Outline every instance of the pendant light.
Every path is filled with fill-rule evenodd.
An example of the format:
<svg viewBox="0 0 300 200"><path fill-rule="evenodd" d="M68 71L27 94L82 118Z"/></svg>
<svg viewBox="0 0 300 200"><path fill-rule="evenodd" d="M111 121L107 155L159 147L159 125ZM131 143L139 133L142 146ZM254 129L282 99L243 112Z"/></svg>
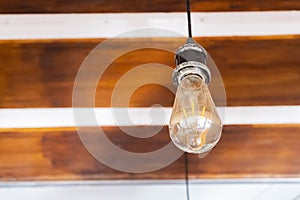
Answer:
<svg viewBox="0 0 300 200"><path fill-rule="evenodd" d="M180 149L185 152L195 154L204 154L209 152L217 143L221 137L222 127L222 123L217 111L209 90L208 85L211 80L211 75L210 70L207 66L208 59L208 55L206 51L202 46L195 42L192 37L190 7L190 2L187 0L187 5L188 27L189 36L185 44L178 49L175 56L176 69L173 72L173 83L177 88L176 95L169 125L169 131L172 142Z"/></svg>

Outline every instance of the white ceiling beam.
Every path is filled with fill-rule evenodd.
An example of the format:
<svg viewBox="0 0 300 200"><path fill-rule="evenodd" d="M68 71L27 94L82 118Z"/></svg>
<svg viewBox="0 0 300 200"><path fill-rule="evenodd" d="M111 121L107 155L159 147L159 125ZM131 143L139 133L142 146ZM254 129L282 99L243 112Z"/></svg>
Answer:
<svg viewBox="0 0 300 200"><path fill-rule="evenodd" d="M186 199L186 187L183 180L174 182L170 181L123 181L120 185L117 180L115 185L113 180L107 184L92 182L94 184L85 184L79 180L79 184L75 181L67 183L68 182L53 182L46 184L42 182L26 183L19 183L15 182L11 184L7 183L3 183L0 189L2 199L45 200L83 200L87 199L92 200L106 199L119 200L154 200L166 200L164 199L181 200ZM204 181L190 184L190 195L191 199L211 200L229 199L234 200L245 200L261 200L270 199L274 200L291 199L300 199L300 183L279 183L275 180L274 182L262 182L259 180L250 180L248 183L246 178L241 181L233 182L234 181L223 180L223 182L219 182L219 180ZM91 181L86 182L90 183Z"/></svg>
<svg viewBox="0 0 300 200"><path fill-rule="evenodd" d="M121 37L130 38L157 37L178 37L178 35L187 36L187 28L186 13L125 13L117 14L113 14L6 14L0 15L0 40L23 39L59 39L82 38L110 38L127 31L144 28L151 28L166 29L177 32L173 34L169 32L157 31L147 31L137 34L138 33L124 35ZM192 13L193 34L197 37L230 36L254 36L277 35L285 35L300 34L300 11L267 11L265 12L218 12Z"/></svg>
<svg viewBox="0 0 300 200"><path fill-rule="evenodd" d="M79 125L74 122L73 108L21 108L19 109L0 109L0 128L39 128L64 127L87 126L93 127L98 126L135 126L142 125L140 126L154 125L159 126L168 124L171 114L172 108L95 108L95 115L98 123L94 123L90 121L82 122ZM300 106L254 106L252 107L234 107L218 108L219 112L222 116L226 115L222 118L225 125L236 125L259 124L300 124ZM78 112L85 114L88 110L94 108L77 108ZM128 112L130 120L125 117ZM160 120L151 120L153 119L162 119Z"/></svg>

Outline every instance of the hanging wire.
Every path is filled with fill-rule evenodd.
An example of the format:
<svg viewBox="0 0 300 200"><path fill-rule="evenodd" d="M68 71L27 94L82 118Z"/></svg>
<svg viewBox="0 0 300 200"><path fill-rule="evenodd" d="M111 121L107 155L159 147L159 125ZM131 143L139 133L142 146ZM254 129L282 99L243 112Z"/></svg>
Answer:
<svg viewBox="0 0 300 200"><path fill-rule="evenodd" d="M190 4L190 0L186 0L187 13L188 25L188 34L190 38L192 38L192 34L191 21L191 17Z"/></svg>
<svg viewBox="0 0 300 200"><path fill-rule="evenodd" d="M189 200L190 200L190 195L189 178L189 163L188 154L186 153L184 154L185 160L185 177L186 193L186 199ZM191 5L190 0L186 0L186 9L188 21L188 26L189 36L190 38L194 36L192 36L192 31L191 14Z"/></svg>
<svg viewBox="0 0 300 200"><path fill-rule="evenodd" d="M190 200L189 185L189 175L188 160L188 153L185 152L185 178L186 190L186 194L187 200Z"/></svg>
<svg viewBox="0 0 300 200"><path fill-rule="evenodd" d="M186 194L187 200L190 200L189 185L189 176L188 159L188 155L189 154L185 153L185 178L186 190ZM188 37L191 38L192 38L192 34L191 21L191 17L190 4L190 0L186 0L186 5L188 24Z"/></svg>

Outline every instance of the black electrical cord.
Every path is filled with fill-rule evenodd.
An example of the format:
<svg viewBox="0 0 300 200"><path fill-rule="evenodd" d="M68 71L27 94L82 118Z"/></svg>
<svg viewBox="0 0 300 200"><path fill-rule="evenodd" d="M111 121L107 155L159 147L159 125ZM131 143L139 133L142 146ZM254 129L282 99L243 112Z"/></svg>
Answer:
<svg viewBox="0 0 300 200"><path fill-rule="evenodd" d="M186 194L187 200L190 200L189 185L189 175L188 160L188 153L185 153L185 178L186 190Z"/></svg>
<svg viewBox="0 0 300 200"><path fill-rule="evenodd" d="M189 154L185 153L185 176L186 190L186 194L187 200L190 200L189 187L189 175L188 171L189 173L188 164L188 155ZM186 0L187 20L188 18L188 34L189 38L192 38L192 34L191 21L191 17L190 4L190 0Z"/></svg>
<svg viewBox="0 0 300 200"><path fill-rule="evenodd" d="M188 25L188 34L190 38L192 38L192 34L191 21L191 17L190 4L190 0L186 0L187 13Z"/></svg>
<svg viewBox="0 0 300 200"><path fill-rule="evenodd" d="M185 176L186 192L186 196L187 200L190 200L189 183L189 175L188 158L188 153L185 152ZM188 21L188 37L191 38L192 38L192 34L191 19L190 1L191 0L186 0L187 19Z"/></svg>
<svg viewBox="0 0 300 200"><path fill-rule="evenodd" d="M189 177L188 160L188 153L185 153L185 178L186 190L186 194L187 200L190 200L189 185ZM191 21L191 15L190 4L190 0L186 0L187 20L188 18L188 37L191 38L192 38L192 34Z"/></svg>

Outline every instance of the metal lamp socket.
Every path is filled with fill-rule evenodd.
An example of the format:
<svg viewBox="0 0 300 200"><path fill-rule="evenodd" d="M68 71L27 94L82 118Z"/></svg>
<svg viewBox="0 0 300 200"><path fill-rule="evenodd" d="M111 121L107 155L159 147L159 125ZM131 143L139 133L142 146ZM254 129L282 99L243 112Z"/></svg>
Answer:
<svg viewBox="0 0 300 200"><path fill-rule="evenodd" d="M176 53L175 58L176 67L174 71L173 72L173 83L177 88L183 78L189 75L196 75L202 78L205 83L209 84L211 80L211 74L209 69L207 66L207 58L208 56L206 50L201 46L195 42L192 38L188 38L185 44L178 49Z"/></svg>

